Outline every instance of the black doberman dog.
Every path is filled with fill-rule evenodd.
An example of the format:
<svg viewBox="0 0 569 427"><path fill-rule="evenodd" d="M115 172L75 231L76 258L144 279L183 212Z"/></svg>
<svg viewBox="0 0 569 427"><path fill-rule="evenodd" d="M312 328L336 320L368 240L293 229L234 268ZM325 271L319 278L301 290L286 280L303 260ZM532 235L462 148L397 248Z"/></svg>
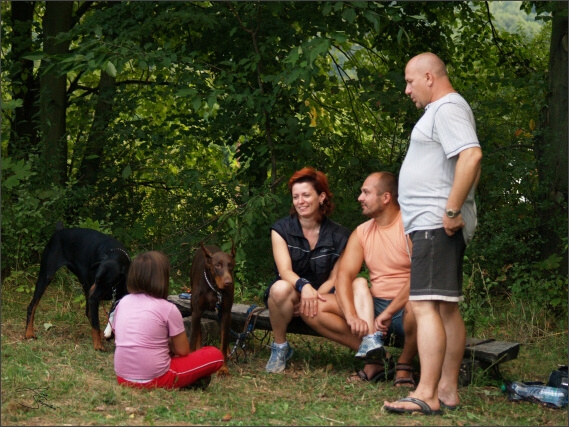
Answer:
<svg viewBox="0 0 569 427"><path fill-rule="evenodd" d="M231 254L221 251L220 247L209 245L205 247L202 243L193 258L191 270L191 302L192 312L191 317L190 350L194 351L202 347L202 339L201 318L204 311L213 311L217 309L220 321L221 349L224 356L224 364L218 372L220 376L229 375L227 363L229 355L228 344L231 322L231 314L234 298L234 287L235 247L233 243Z"/></svg>
<svg viewBox="0 0 569 427"><path fill-rule="evenodd" d="M84 228L73 228L65 229L62 223L58 222L55 232L48 242L42 254L39 274L33 297L27 309L25 338L35 338L34 329L34 314L41 298L58 269L65 266L77 277L83 288L86 301L86 314L91 324L94 349L104 351L102 342L99 318L99 305L101 300L112 300L115 305L127 293L126 280L130 263L130 258L124 246L117 240L96 230Z"/></svg>

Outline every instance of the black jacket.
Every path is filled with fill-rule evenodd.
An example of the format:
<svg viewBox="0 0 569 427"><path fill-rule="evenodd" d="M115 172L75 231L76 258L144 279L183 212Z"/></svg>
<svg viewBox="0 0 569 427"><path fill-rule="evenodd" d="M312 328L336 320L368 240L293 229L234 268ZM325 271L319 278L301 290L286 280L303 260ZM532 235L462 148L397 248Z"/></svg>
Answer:
<svg viewBox="0 0 569 427"><path fill-rule="evenodd" d="M346 245L351 233L347 228L325 217L322 221L318 240L314 250L310 249L308 240L304 237L300 223L296 216L288 216L277 221L271 226L271 230L275 230L287 243L292 263L293 271L303 278L307 279L315 289L319 288L328 278L335 264ZM276 275L275 281L280 278L275 262L274 270Z"/></svg>

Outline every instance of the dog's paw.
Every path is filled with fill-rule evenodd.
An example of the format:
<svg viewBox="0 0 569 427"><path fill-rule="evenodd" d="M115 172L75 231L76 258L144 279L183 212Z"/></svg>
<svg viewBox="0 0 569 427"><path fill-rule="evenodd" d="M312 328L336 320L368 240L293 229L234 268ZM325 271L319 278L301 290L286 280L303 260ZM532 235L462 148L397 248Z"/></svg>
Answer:
<svg viewBox="0 0 569 427"><path fill-rule="evenodd" d="M227 366L225 365L223 365L217 372L217 376L224 377L229 376L231 375Z"/></svg>

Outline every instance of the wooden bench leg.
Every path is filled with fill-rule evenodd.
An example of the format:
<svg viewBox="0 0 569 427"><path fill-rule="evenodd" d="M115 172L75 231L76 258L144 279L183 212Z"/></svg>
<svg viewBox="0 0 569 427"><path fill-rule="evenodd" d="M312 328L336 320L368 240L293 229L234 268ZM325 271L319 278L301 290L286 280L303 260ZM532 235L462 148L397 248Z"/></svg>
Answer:
<svg viewBox="0 0 569 427"><path fill-rule="evenodd" d="M459 374L459 387L466 387L473 381L475 373L482 366L478 360L469 358L463 358Z"/></svg>

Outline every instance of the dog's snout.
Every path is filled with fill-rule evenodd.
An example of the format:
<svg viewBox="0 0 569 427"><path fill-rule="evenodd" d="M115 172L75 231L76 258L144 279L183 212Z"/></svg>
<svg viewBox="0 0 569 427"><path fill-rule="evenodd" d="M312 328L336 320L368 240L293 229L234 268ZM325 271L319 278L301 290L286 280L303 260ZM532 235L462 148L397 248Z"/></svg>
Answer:
<svg viewBox="0 0 569 427"><path fill-rule="evenodd" d="M220 290L230 289L233 285L233 278L230 272L226 271L222 274L217 276L216 279L217 285Z"/></svg>

